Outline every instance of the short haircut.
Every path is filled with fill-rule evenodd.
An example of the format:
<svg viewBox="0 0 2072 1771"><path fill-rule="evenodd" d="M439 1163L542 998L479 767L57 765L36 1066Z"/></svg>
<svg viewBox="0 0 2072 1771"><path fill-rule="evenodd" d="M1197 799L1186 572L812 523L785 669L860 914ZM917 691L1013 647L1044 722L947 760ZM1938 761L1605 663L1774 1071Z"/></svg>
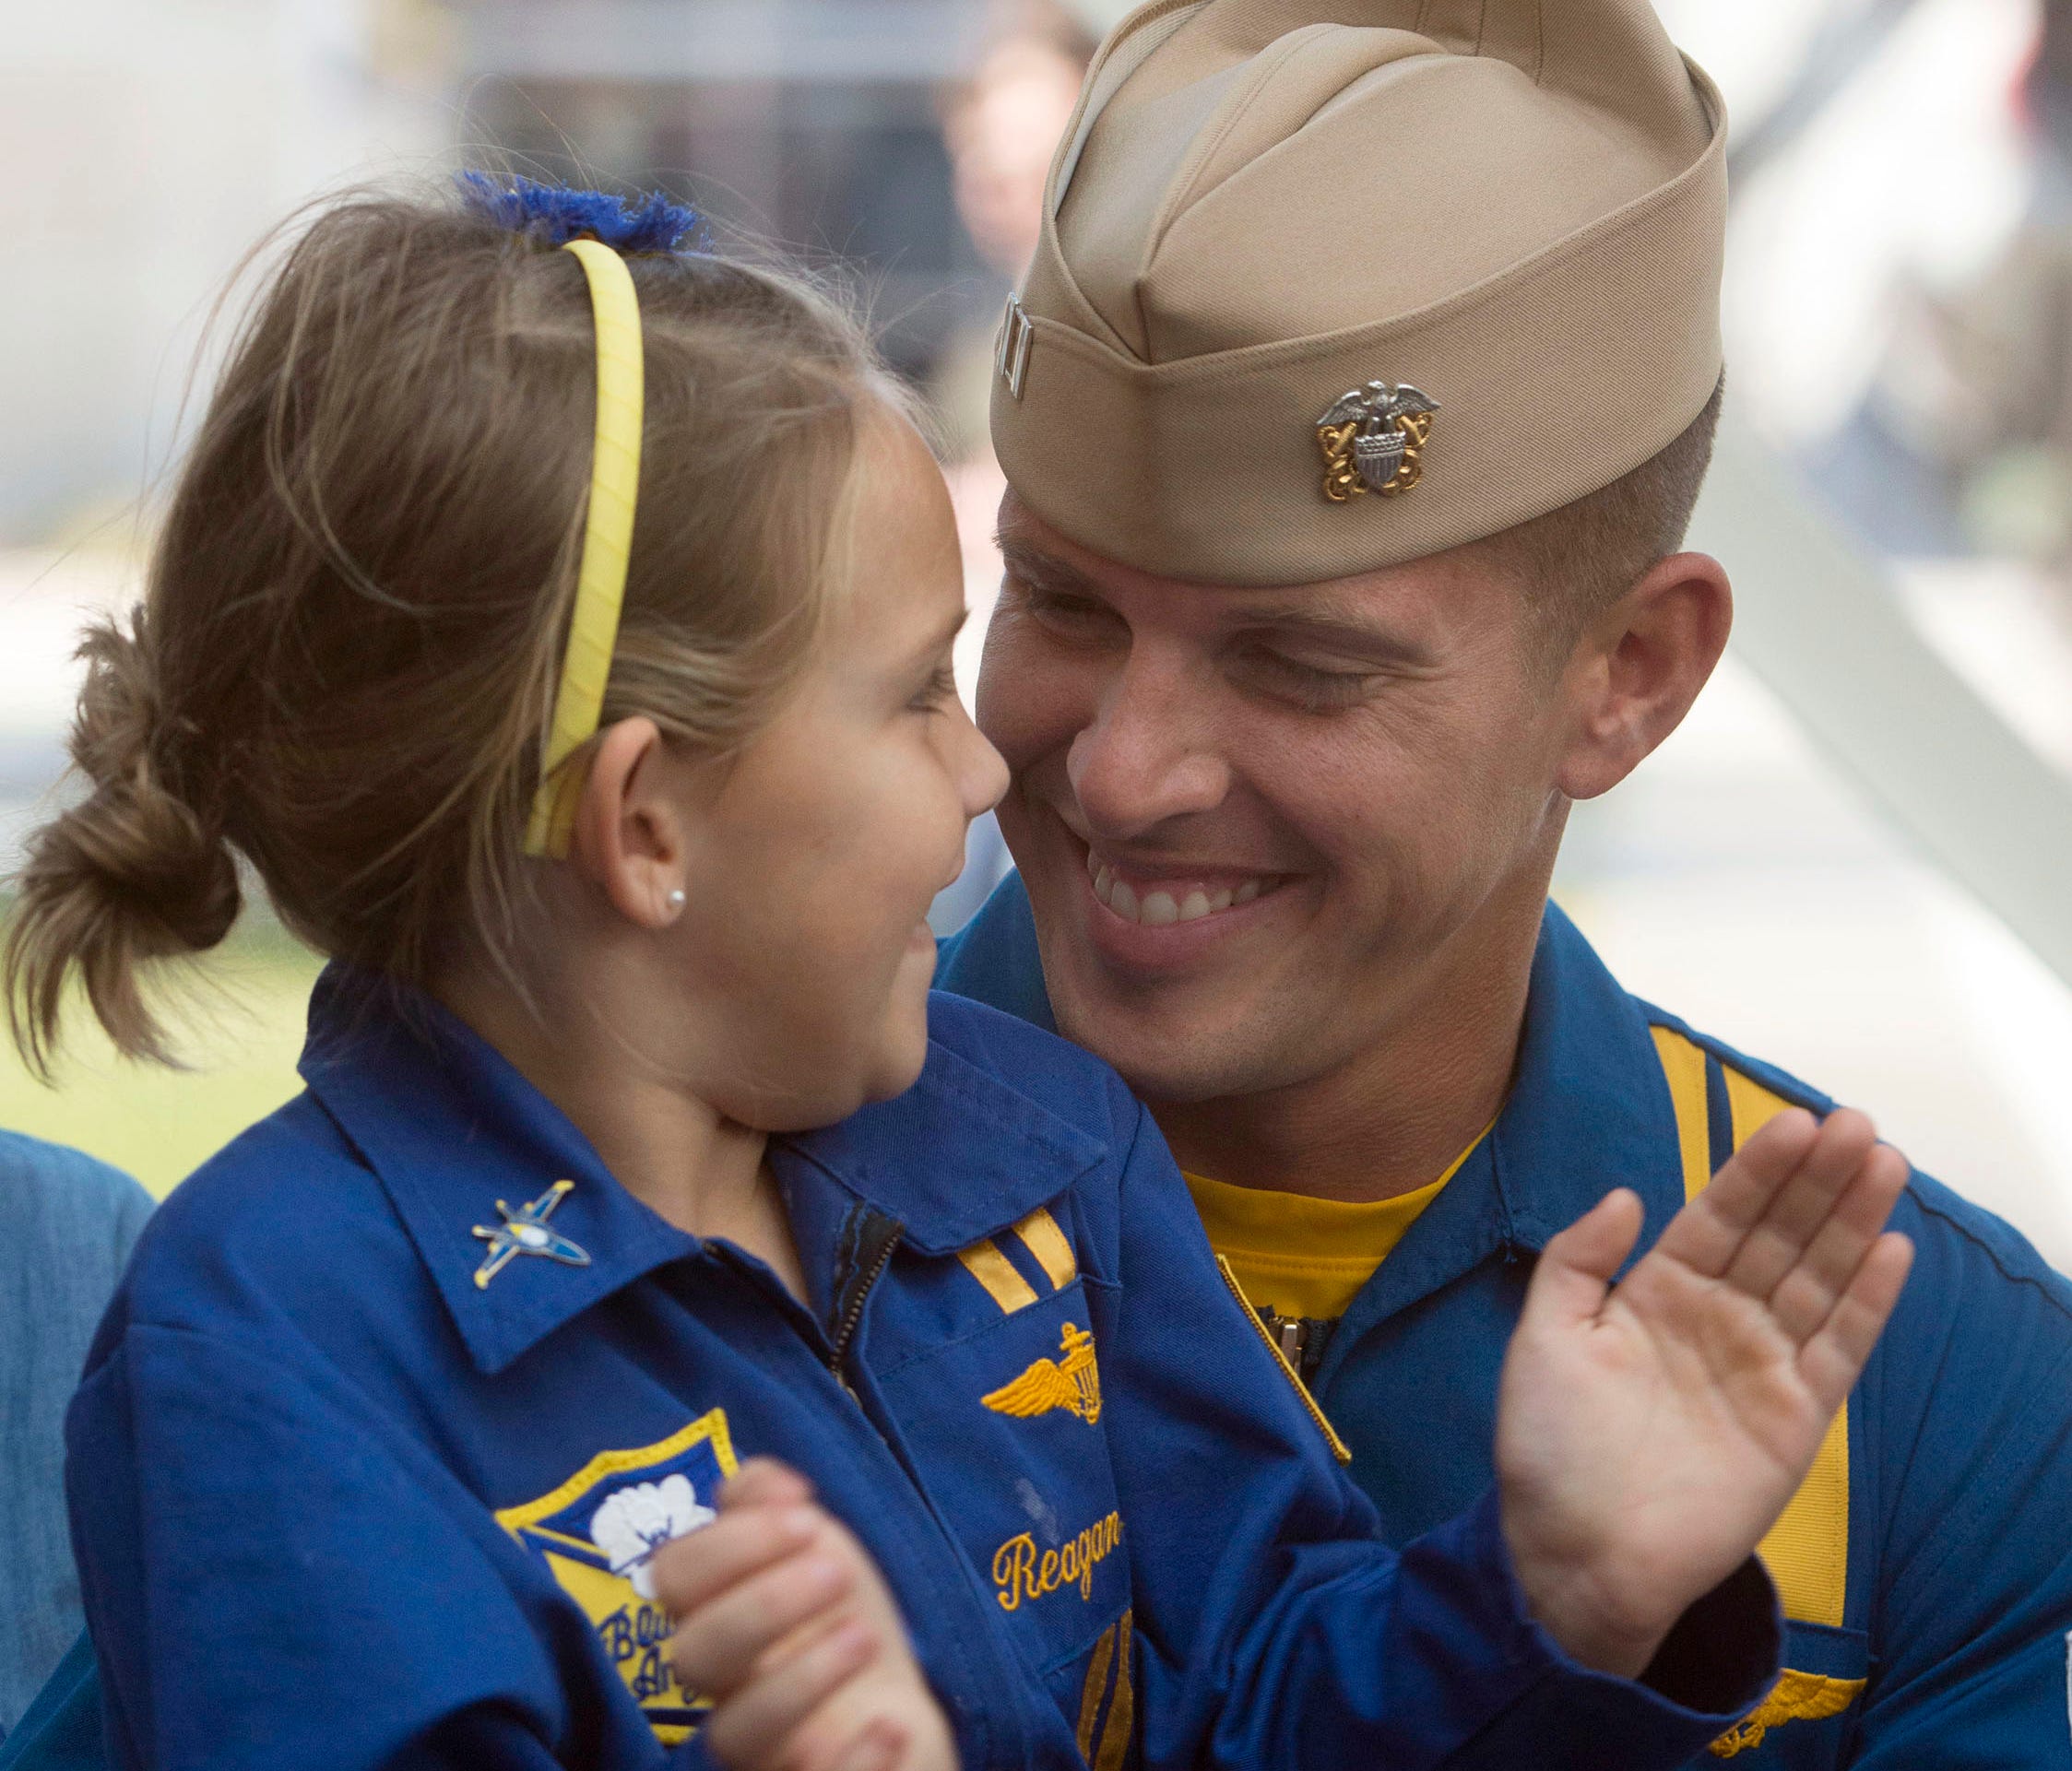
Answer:
<svg viewBox="0 0 2072 1771"><path fill-rule="evenodd" d="M1590 622L1624 595L1652 566L1682 548L1698 497L1711 463L1724 389L1723 377L1697 418L1661 452L1603 489L1477 543L1522 580L1540 615L1547 646L1563 656Z"/></svg>

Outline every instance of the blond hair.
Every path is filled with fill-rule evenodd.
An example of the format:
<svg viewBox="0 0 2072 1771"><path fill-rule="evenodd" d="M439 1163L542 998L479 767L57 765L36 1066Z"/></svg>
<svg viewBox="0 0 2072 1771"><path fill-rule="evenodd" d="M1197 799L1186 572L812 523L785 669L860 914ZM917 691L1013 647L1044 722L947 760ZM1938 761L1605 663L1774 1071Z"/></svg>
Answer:
<svg viewBox="0 0 2072 1771"><path fill-rule="evenodd" d="M166 1035L138 986L141 966L215 947L238 917L242 856L291 932L325 953L418 986L466 949L506 956L524 883L520 842L540 762L567 625L590 476L596 335L578 261L456 206L363 193L321 209L295 239L243 326L178 480L138 609L91 629L71 754L89 793L31 837L4 961L11 1029L30 1065L48 1075L70 978L121 1051L170 1061ZM642 308L648 387L638 520L604 724L644 713L672 740L722 753L762 727L801 667L822 625L827 550L866 410L892 396L860 325L836 299L789 273L707 254L630 257Z"/></svg>

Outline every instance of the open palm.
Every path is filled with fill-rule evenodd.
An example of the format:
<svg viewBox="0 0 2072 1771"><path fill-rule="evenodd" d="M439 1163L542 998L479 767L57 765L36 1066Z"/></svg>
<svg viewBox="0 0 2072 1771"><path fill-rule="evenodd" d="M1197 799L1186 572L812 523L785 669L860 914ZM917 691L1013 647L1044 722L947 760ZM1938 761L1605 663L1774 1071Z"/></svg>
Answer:
<svg viewBox="0 0 2072 1771"><path fill-rule="evenodd" d="M1678 1617L1745 1561L1798 1487L1895 1305L1912 1257L1911 1244L1883 1228L1909 1171L1861 1113L1837 1112L1824 1123L1795 1110L1768 1124L1673 1221L1654 1246L1615 1288L1608 1281L1636 1243L1642 1211L1637 1196L1618 1190L1546 1246L1507 1358L1499 1391L1497 1457L1506 1532L1533 1614L1580 1659L1615 1672L1637 1674Z"/></svg>

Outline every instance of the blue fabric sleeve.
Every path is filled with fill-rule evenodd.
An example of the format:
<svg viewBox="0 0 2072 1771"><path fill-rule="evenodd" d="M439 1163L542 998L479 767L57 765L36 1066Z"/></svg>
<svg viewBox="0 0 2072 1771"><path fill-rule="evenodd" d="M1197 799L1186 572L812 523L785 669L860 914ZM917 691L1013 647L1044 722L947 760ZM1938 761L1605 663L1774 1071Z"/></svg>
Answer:
<svg viewBox="0 0 2072 1771"><path fill-rule="evenodd" d="M68 1490L89 1623L102 1671L110 1761L120 1771L445 1767L548 1771L568 1754L596 1765L659 1766L663 1751L643 1722L644 1753L626 1736L609 1753L600 1738L610 1720L573 1716L543 1638L554 1618L528 1619L495 1562L492 1519L440 1499L459 1490L335 1380L295 1369L286 1351L251 1349L192 1331L130 1324L81 1388L68 1422ZM177 1471L177 1494L151 1495L157 1471Z"/></svg>
<svg viewBox="0 0 2072 1771"><path fill-rule="evenodd" d="M2072 1685L2068 1685L2067 1635L2072 1630L2072 1290L2008 1227L1931 1181L1918 1178L1893 1222L1915 1240L1916 1264L1866 1388L1873 1457L1869 1472L1878 1584L1869 1624L1879 1658L1865 1694L1849 1764L1861 1771L1993 1766L1997 1771L2072 1771Z"/></svg>
<svg viewBox="0 0 2072 1771"><path fill-rule="evenodd" d="M1131 1148L1117 1228L1120 1284L1101 1288L1109 1319L1102 1342L1107 1431L1135 1579L1140 1722L1145 1766L1681 1766L1761 1697L1780 1664L1781 1627L1770 1582L1752 1563L1688 1616L1651 1674L1664 1689L1597 1674L1571 1661L1526 1612L1491 1495L1397 1555L1379 1541L1372 1506L1344 1475L1299 1396L1220 1276L1186 1189L1155 1127L1117 1084L1119 1142ZM1137 1115L1133 1144L1123 1116Z"/></svg>

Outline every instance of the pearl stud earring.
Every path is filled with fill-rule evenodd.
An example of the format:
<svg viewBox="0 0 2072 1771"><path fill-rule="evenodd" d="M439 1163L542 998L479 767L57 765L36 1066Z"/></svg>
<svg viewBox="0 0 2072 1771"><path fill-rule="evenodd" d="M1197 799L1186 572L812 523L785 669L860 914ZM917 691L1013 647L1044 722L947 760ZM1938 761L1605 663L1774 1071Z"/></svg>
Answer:
<svg viewBox="0 0 2072 1771"><path fill-rule="evenodd" d="M671 910L682 910L687 903L687 892L681 888L669 891L667 902Z"/></svg>

